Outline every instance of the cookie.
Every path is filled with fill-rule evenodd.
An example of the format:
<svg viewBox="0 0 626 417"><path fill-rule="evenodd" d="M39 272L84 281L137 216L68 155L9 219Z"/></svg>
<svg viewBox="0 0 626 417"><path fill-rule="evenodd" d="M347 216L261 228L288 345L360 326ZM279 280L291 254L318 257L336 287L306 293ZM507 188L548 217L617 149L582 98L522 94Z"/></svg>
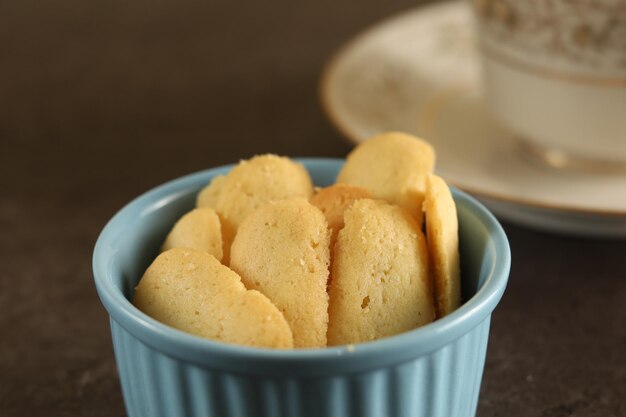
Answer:
<svg viewBox="0 0 626 417"><path fill-rule="evenodd" d="M231 268L239 274L247 288L258 290L267 296L284 315L292 330L295 347L322 347L326 345L326 336L328 321L328 295L326 290L329 273L329 244L330 234L325 217L319 209L311 205L306 199L298 198L266 204L249 215L240 226L231 249Z"/></svg>
<svg viewBox="0 0 626 417"><path fill-rule="evenodd" d="M328 345L338 345L365 342L404 332L431 322L435 316L430 279L428 273L428 256L424 236L414 218L403 208L379 200L359 199L345 213L344 219L345 225L338 235L335 247L330 289Z"/></svg>
<svg viewBox="0 0 626 417"><path fill-rule="evenodd" d="M435 175L429 175L426 182L427 186L424 205L426 218L426 228L428 247L432 266L431 270L434 286L435 301L437 309L437 316L442 317L457 309L461 303L460 264L459 253L458 221L455 203L448 187L443 179Z"/></svg>
<svg viewBox="0 0 626 417"><path fill-rule="evenodd" d="M227 176L224 182L215 207L222 223L225 262L228 262L230 247L239 226L252 211L268 202L297 197L309 198L313 193L313 185L309 175L303 166L284 157L268 154L254 157L249 160L240 162Z"/></svg>
<svg viewBox="0 0 626 417"><path fill-rule="evenodd" d="M337 178L337 183L344 183L362 187L368 190L374 198L387 200L404 208L412 214L420 225L422 221L422 205L424 196L426 176L434 171L435 159L435 152L431 145L420 139L405 133L391 132L377 136L358 145L348 156Z"/></svg>
<svg viewBox="0 0 626 417"><path fill-rule="evenodd" d="M196 207L201 208L207 207L215 209L220 195L226 181L226 175L221 175L213 178L211 182L199 192L196 201Z"/></svg>
<svg viewBox="0 0 626 417"><path fill-rule="evenodd" d="M136 289L132 303L139 309L156 320L180 330L202 337L229 343L258 347L287 349L293 346L292 333L282 313L263 295L257 291L246 289L237 274L222 264L213 256L207 253L189 249L175 248L162 253L154 261L146 271Z"/></svg>
<svg viewBox="0 0 626 417"><path fill-rule="evenodd" d="M311 204L319 208L324 214L332 233L330 247L333 249L337 234L344 225L344 213L346 209L350 207L353 202L362 198L370 198L370 193L363 188L345 184L336 184L319 190L310 200Z"/></svg>
<svg viewBox="0 0 626 417"><path fill-rule="evenodd" d="M162 252L176 247L185 248L189 248L204 251L214 256L220 261L223 255L221 229L219 218L213 209L209 208L201 208L199 209L194 209L180 218L168 235L162 247Z"/></svg>

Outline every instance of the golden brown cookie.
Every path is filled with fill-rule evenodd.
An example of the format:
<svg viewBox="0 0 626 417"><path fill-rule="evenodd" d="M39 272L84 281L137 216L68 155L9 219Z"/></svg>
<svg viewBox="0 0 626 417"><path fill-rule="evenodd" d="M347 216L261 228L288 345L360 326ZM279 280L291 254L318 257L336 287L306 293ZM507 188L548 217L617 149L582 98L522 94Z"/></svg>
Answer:
<svg viewBox="0 0 626 417"><path fill-rule="evenodd" d="M428 256L424 236L413 217L404 209L386 202L368 199L362 199L353 203L344 216L345 225L339 233L335 248L330 290L328 345L338 345L365 342L407 331L431 322L435 316L431 286L428 274Z"/></svg>
<svg viewBox="0 0 626 417"><path fill-rule="evenodd" d="M213 178L211 182L199 192L196 202L196 207L200 208L209 207L215 209L220 195L223 187L226 182L226 175L221 175Z"/></svg>
<svg viewBox="0 0 626 417"><path fill-rule="evenodd" d="M180 218L168 235L161 250L164 251L177 247L196 249L211 254L221 261L223 253L222 246L221 228L219 218L212 208L204 208L194 209Z"/></svg>
<svg viewBox="0 0 626 417"><path fill-rule="evenodd" d="M313 192L313 186L309 174L302 165L292 161L289 158L268 154L253 157L249 160L240 162L227 176L216 204L216 210L222 222L222 229L224 244L224 262L228 264L230 246L240 224L253 211L268 202L295 197L309 198Z"/></svg>
<svg viewBox="0 0 626 417"><path fill-rule="evenodd" d="M176 248L164 252L158 256L146 271L136 289L132 303L146 314L163 323L197 336L224 342L249 346L275 348L289 348L293 346L292 333L282 313L263 295L257 291L246 289L237 274L222 264L213 256L196 250Z"/></svg>
<svg viewBox="0 0 626 417"><path fill-rule="evenodd" d="M435 159L435 152L431 145L420 139L407 134L396 132L390 132L372 138L358 145L348 156L345 163L338 176L337 182L359 186L368 190L374 198L387 200L404 208L412 214L421 225L422 219L422 205L424 196L426 176L434 171Z"/></svg>
<svg viewBox="0 0 626 417"><path fill-rule="evenodd" d="M426 218L426 226L428 246L432 266L431 271L434 283L434 291L438 317L443 317L458 308L461 303L459 246L457 213L455 203L448 187L443 179L435 175L429 175L427 179L427 185L424 205Z"/></svg>
<svg viewBox="0 0 626 417"><path fill-rule="evenodd" d="M370 197L370 193L363 188L346 184L336 184L320 189L310 200L311 204L319 208L324 214L332 233L330 247L333 249L337 234L344 225L344 213L350 206L356 200Z"/></svg>
<svg viewBox="0 0 626 417"><path fill-rule="evenodd" d="M323 214L319 209L313 206L305 199L298 198L269 203L256 210L246 218L240 226L231 249L231 268L241 276L247 288L256 289L266 295L284 314L292 330L295 347L322 347L326 345L326 336L328 320L328 295L326 291L328 275L330 232Z"/></svg>

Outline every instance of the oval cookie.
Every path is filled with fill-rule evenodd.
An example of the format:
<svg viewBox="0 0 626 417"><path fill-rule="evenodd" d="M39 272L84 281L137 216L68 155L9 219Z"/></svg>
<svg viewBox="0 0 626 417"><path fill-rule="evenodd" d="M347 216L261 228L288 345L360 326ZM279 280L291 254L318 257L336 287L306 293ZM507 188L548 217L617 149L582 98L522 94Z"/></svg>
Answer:
<svg viewBox="0 0 626 417"><path fill-rule="evenodd" d="M345 163L338 176L337 182L355 185L367 189L374 198L387 200L404 208L411 213L421 225L422 218L422 205L424 196L426 175L433 172L435 161L435 152L431 145L420 139L405 133L391 132L377 136L358 145L348 156Z"/></svg>
<svg viewBox="0 0 626 417"><path fill-rule="evenodd" d="M240 224L254 210L268 202L295 197L309 198L313 192L313 185L309 175L303 166L287 158L269 154L254 157L249 160L240 162L227 176L216 204L216 210L221 219L225 254L224 258L228 263L230 246Z"/></svg>
<svg viewBox="0 0 626 417"><path fill-rule="evenodd" d="M330 233L325 219L321 211L304 199L291 199L267 204L253 212L241 225L231 248L231 268L240 274L246 287L258 290L267 296L285 316L292 330L295 347L322 347L326 345L326 336L328 320L328 296L326 291L329 272L329 243Z"/></svg>
<svg viewBox="0 0 626 417"><path fill-rule="evenodd" d="M202 208L192 210L180 218L168 235L163 245L162 252L176 247L185 248L189 248L204 251L214 256L220 261L223 254L221 228L219 218L213 209L209 208Z"/></svg>
<svg viewBox="0 0 626 417"><path fill-rule="evenodd" d="M461 303L460 269L458 227L457 210L451 192L443 179L435 175L429 175L427 179L427 185L424 205L426 218L426 227L428 246L431 260L435 299L438 317L443 317L458 308Z"/></svg>
<svg viewBox="0 0 626 417"><path fill-rule="evenodd" d="M344 218L345 225L339 233L335 248L330 290L328 345L336 345L365 342L407 331L431 322L435 316L431 287L428 274L428 257L424 237L415 220L404 209L386 202L367 199L362 199L355 202L346 212Z"/></svg>
<svg viewBox="0 0 626 417"><path fill-rule="evenodd" d="M289 348L293 346L292 333L282 313L263 295L257 291L246 289L238 275L209 254L191 249L176 248L164 252L158 256L146 271L136 289L133 300L134 305L148 315L165 324L200 337L249 346L276 348Z"/></svg>

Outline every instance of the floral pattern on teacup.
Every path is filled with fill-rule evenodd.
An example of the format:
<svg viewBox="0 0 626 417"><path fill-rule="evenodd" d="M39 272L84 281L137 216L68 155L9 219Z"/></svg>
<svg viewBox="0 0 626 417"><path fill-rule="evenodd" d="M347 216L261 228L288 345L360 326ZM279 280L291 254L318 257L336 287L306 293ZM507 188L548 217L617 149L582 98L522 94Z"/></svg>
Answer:
<svg viewBox="0 0 626 417"><path fill-rule="evenodd" d="M527 60L546 60L581 69L604 70L626 75L626 0L473 0L483 39L491 45L523 54Z"/></svg>

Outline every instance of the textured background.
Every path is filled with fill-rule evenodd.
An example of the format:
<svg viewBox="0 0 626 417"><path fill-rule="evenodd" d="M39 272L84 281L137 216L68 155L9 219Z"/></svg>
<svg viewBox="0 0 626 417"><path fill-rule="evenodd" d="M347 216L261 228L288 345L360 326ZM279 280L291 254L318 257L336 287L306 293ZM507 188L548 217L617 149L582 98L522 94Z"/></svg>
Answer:
<svg viewBox="0 0 626 417"><path fill-rule="evenodd" d="M417 5L417 1L323 1L300 3L283 0L267 2L169 0L136 1L23 0L0 2L0 344L0 416L123 416L124 412L111 346L107 317L96 296L91 274L90 256L96 237L107 219L128 200L151 187L183 174L268 151L294 156L343 156L351 148L327 122L320 108L316 85L324 63L342 42L379 19ZM513 249L513 267L509 288L495 314L478 412L479 417L512 416L546 417L573 416L609 417L626 416L626 242L566 238L535 232L505 224Z"/></svg>

